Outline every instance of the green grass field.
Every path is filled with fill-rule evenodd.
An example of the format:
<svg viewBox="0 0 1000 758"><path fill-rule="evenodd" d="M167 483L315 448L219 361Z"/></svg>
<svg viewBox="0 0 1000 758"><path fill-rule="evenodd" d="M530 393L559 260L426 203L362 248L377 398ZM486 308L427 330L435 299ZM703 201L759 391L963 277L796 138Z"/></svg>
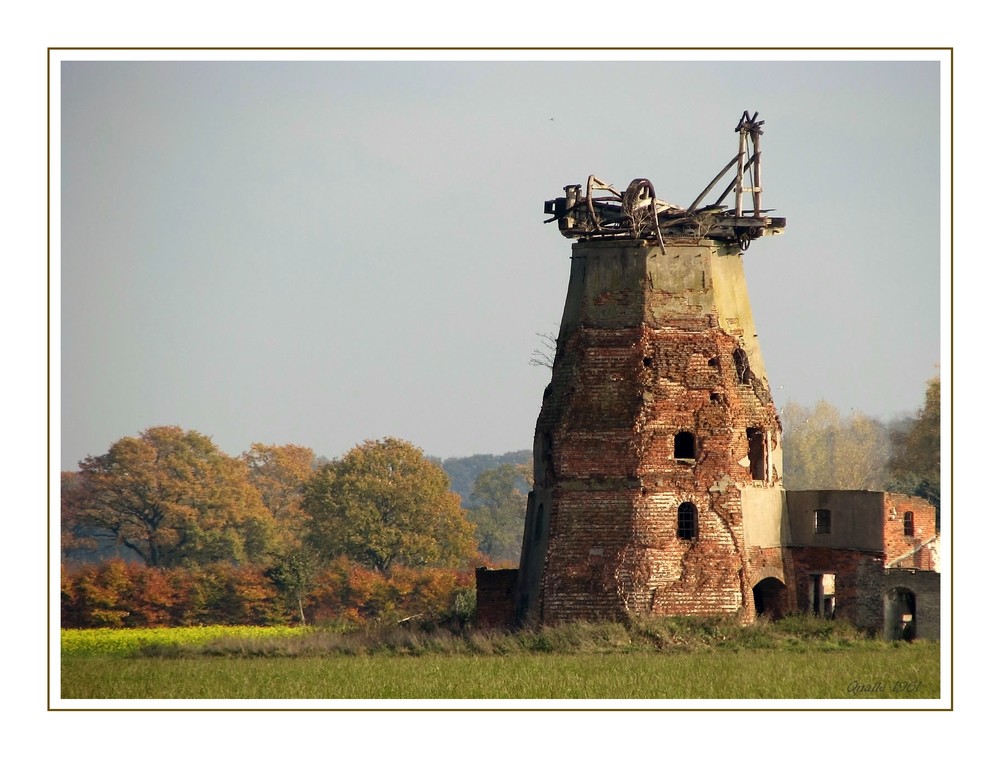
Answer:
<svg viewBox="0 0 1000 758"><path fill-rule="evenodd" d="M864 638L832 625L743 631L736 628L681 623L626 629L619 625L577 625L533 634L456 636L398 631L347 635L297 629L245 628L62 631L62 699L461 699L840 699L937 699L940 695L940 649L936 643L891 644Z"/></svg>

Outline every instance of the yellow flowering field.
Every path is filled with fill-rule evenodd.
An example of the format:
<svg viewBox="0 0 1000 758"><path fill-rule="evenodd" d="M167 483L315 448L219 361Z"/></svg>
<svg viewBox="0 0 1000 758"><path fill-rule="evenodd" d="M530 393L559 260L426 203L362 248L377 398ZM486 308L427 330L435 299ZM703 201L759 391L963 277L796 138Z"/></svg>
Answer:
<svg viewBox="0 0 1000 758"><path fill-rule="evenodd" d="M63 656L120 655L125 656L152 645L167 646L197 645L221 638L252 639L300 636L310 631L309 627L268 626L216 626L161 628L107 629L61 629L61 651Z"/></svg>

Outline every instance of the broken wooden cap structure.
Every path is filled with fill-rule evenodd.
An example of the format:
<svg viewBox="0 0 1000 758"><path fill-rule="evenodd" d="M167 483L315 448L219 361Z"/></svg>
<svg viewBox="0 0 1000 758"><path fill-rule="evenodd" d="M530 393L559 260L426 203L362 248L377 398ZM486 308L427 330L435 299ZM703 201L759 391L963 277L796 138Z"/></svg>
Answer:
<svg viewBox="0 0 1000 758"><path fill-rule="evenodd" d="M545 202L544 212L553 216L544 223L555 221L565 237L581 239L626 238L657 240L662 250L665 237L674 237L738 242L744 251L758 237L782 233L786 219L766 215L771 209L762 209L760 138L764 121L745 110L735 130L739 136L738 152L687 208L658 200L650 180L642 178L634 179L624 192L618 192L612 186L590 175L585 190L581 184L565 186L565 196ZM715 203L701 205L710 192L732 170L735 174ZM752 210L745 210L743 201L746 192L752 195ZM731 193L735 195L735 207L731 209L722 203Z"/></svg>

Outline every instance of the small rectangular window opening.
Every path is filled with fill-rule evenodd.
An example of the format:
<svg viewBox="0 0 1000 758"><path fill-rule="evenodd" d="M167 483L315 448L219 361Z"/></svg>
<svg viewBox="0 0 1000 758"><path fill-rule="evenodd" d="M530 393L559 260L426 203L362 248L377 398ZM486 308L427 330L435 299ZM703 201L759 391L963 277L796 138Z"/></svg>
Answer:
<svg viewBox="0 0 1000 758"><path fill-rule="evenodd" d="M741 384L751 384L751 374L748 356L744 350L739 348L733 352L733 357L736 371L737 381Z"/></svg>
<svg viewBox="0 0 1000 758"><path fill-rule="evenodd" d="M767 460L764 429L759 428L748 428L747 433L751 476L754 481L765 481L767 477Z"/></svg>
<svg viewBox="0 0 1000 758"><path fill-rule="evenodd" d="M693 433L686 431L681 431L676 434L674 440L674 459L693 460L695 457L695 438Z"/></svg>
<svg viewBox="0 0 1000 758"><path fill-rule="evenodd" d="M819 509L814 511L814 525L816 534L831 534L831 512L827 509Z"/></svg>

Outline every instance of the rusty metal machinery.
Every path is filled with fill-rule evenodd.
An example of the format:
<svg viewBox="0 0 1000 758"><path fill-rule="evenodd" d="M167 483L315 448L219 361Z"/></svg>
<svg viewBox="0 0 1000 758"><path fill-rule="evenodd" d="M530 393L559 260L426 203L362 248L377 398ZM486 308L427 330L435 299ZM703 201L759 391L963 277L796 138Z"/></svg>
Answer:
<svg viewBox="0 0 1000 758"><path fill-rule="evenodd" d="M544 223L556 221L562 234L570 238L631 238L657 241L662 250L665 236L738 242L744 251L753 240L766 235L779 234L784 230L786 219L765 215L772 209L762 209L760 138L764 121L745 110L735 130L739 136L739 146L737 154L687 208L667 203L657 198L652 183L644 178L634 179L623 193L591 175L586 184L565 186L565 196L545 202L544 212L553 216ZM714 204L700 205L710 192L732 170L735 175ZM748 192L752 197L752 210L744 210L743 199ZM730 209L722 203L732 193L735 197L734 208Z"/></svg>

